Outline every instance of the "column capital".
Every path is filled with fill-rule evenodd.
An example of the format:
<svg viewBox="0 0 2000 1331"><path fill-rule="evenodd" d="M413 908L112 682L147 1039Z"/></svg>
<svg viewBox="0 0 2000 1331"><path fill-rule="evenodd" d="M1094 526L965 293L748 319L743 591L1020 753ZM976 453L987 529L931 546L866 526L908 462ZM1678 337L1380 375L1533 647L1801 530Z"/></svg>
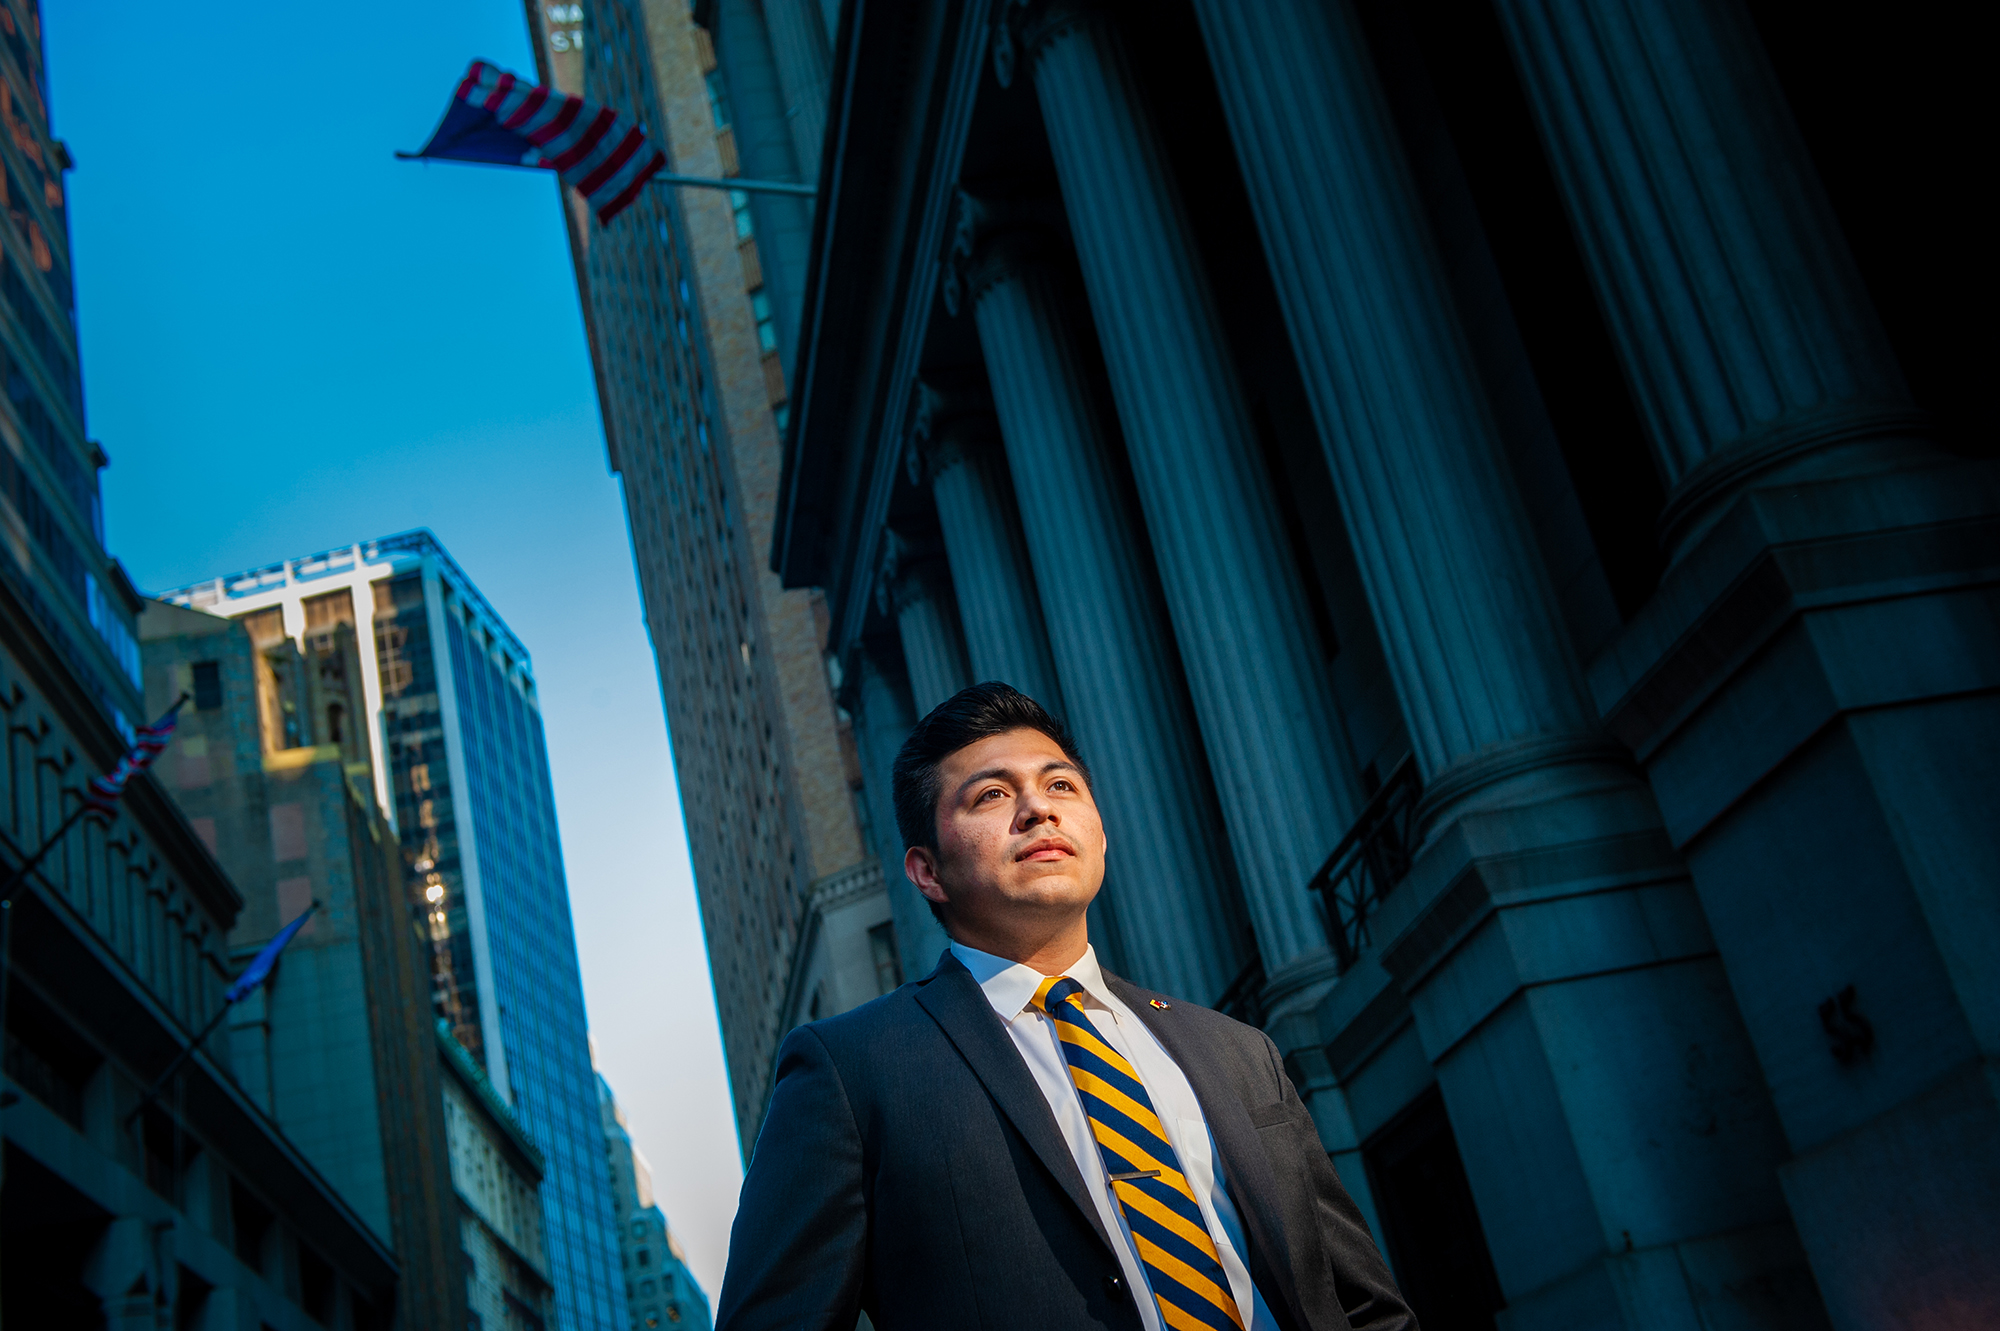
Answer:
<svg viewBox="0 0 2000 1331"><path fill-rule="evenodd" d="M1002 0L997 9L992 47L996 78L1003 88L1011 87L1017 72L1029 64L1048 42L1082 22L1103 19L1105 12L1101 0Z"/></svg>
<svg viewBox="0 0 2000 1331"><path fill-rule="evenodd" d="M924 548L891 528L884 531L874 595L877 609L886 616L894 618L910 607L929 601L948 591L947 572L934 550Z"/></svg>
<svg viewBox="0 0 2000 1331"><path fill-rule="evenodd" d="M877 611L886 617L893 619L898 608L892 590L905 560L908 544L892 527L884 530L881 542L877 552L873 597Z"/></svg>
<svg viewBox="0 0 2000 1331"><path fill-rule="evenodd" d="M1939 456L1931 423L1919 413L1745 4L1635 0L1609 9L1562 0L1496 0L1495 11L1505 33L1668 492L1660 528L1671 560L1681 559L1741 493L1756 488L1905 469Z"/></svg>
<svg viewBox="0 0 2000 1331"><path fill-rule="evenodd" d="M1060 200L1045 195L999 196L960 189L957 193L941 266L941 295L947 312L955 317L970 310L987 290L1023 265L1048 262L1062 251L1064 225Z"/></svg>
<svg viewBox="0 0 2000 1331"><path fill-rule="evenodd" d="M975 456L999 450L999 428L990 394L982 385L955 377L922 378L916 383L905 465L911 485L920 487L952 467Z"/></svg>

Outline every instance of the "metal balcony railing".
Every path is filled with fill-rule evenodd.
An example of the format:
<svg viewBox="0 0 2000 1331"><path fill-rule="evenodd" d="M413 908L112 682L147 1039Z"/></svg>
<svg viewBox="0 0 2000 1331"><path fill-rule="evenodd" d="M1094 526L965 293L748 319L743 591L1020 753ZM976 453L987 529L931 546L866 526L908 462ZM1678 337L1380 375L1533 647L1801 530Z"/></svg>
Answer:
<svg viewBox="0 0 2000 1331"><path fill-rule="evenodd" d="M1376 908L1410 869L1414 850L1414 815L1423 787L1412 757L1406 755L1378 789L1308 887L1323 894L1328 933L1341 972L1347 970L1371 942L1369 920Z"/></svg>

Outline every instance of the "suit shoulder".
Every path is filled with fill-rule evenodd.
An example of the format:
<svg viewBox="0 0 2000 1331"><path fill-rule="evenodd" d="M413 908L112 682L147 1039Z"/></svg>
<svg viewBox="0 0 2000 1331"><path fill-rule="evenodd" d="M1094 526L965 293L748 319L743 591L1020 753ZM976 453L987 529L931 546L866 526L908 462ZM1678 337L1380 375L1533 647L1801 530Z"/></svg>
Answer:
<svg viewBox="0 0 2000 1331"><path fill-rule="evenodd" d="M795 1029L788 1038L796 1038L801 1031L809 1031L835 1056L859 1046L871 1045L884 1038L894 1038L906 1025L925 1019L914 997L922 982L912 982L850 1010L809 1023Z"/></svg>
<svg viewBox="0 0 2000 1331"><path fill-rule="evenodd" d="M1145 989L1119 977L1107 975L1107 979L1114 991L1134 1010L1150 1007L1172 1015L1183 1025L1213 1038L1262 1048L1268 1038L1263 1031L1217 1010L1167 995Z"/></svg>

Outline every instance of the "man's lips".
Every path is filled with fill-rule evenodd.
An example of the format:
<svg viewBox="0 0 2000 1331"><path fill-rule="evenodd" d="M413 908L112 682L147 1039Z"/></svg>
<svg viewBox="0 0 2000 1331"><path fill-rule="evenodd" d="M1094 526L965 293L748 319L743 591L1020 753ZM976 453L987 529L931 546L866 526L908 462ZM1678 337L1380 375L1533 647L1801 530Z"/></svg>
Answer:
<svg viewBox="0 0 2000 1331"><path fill-rule="evenodd" d="M1048 862L1063 857L1074 857L1076 853L1075 849L1068 841L1052 838L1044 838L1033 843L1017 855L1017 862Z"/></svg>

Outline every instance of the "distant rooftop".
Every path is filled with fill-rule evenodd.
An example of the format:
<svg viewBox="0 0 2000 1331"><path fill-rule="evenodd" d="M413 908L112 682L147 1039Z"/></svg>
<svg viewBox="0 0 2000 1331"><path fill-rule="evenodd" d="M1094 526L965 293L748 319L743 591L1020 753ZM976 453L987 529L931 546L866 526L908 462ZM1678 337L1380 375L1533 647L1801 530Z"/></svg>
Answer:
<svg viewBox="0 0 2000 1331"><path fill-rule="evenodd" d="M433 555L453 593L473 606L525 672L531 673L529 653L430 530L421 528L212 579L158 594L160 600L228 615L228 602L255 597L287 585L302 584L353 572L359 564L395 563L399 555L412 560Z"/></svg>

